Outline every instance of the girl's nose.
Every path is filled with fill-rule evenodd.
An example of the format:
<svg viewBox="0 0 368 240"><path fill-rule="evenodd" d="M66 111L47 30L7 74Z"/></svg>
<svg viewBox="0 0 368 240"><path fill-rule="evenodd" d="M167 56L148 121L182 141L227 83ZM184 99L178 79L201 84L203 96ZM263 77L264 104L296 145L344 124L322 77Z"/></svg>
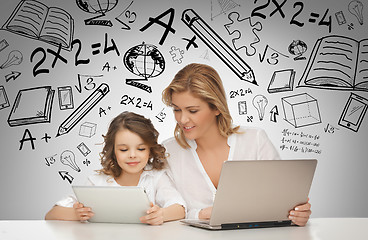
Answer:
<svg viewBox="0 0 368 240"><path fill-rule="evenodd" d="M130 153L129 157L131 158L135 158L136 154L135 150L131 150Z"/></svg>

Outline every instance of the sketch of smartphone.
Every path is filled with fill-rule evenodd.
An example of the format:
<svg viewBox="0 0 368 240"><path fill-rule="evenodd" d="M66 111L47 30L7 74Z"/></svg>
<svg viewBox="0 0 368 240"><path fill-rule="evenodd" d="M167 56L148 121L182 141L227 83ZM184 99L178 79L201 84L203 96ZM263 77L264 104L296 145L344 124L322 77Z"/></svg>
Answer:
<svg viewBox="0 0 368 240"><path fill-rule="evenodd" d="M343 126L356 132L357 132L368 108L368 99L362 97L353 93L352 92L346 104L342 114L339 121L339 125Z"/></svg>
<svg viewBox="0 0 368 240"><path fill-rule="evenodd" d="M91 151L85 144L86 143L81 142L83 143L80 143L77 147L78 149L83 155L84 156L86 157Z"/></svg>
<svg viewBox="0 0 368 240"><path fill-rule="evenodd" d="M10 104L6 94L5 90L3 86L0 86L0 110L10 106Z"/></svg>
<svg viewBox="0 0 368 240"><path fill-rule="evenodd" d="M74 107L72 90L71 86L65 86L63 87L58 87L58 94L59 102L59 106L61 110L69 109L73 109Z"/></svg>
<svg viewBox="0 0 368 240"><path fill-rule="evenodd" d="M239 115L243 115L247 114L247 110L246 101L239 101L238 104Z"/></svg>

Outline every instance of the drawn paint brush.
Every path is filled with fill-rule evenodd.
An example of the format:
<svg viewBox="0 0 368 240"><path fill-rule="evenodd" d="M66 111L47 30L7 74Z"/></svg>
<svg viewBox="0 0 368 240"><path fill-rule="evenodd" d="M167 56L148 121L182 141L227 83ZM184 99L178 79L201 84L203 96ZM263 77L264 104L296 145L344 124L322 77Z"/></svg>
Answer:
<svg viewBox="0 0 368 240"><path fill-rule="evenodd" d="M69 132L85 115L110 91L108 85L104 83L103 83L86 99L85 99L83 103L77 108L74 111L59 127L56 137L60 136Z"/></svg>
<svg viewBox="0 0 368 240"><path fill-rule="evenodd" d="M253 71L247 63L226 43L193 9L187 9L183 11L182 20L202 41L223 61L240 79L251 82L253 84L258 85L255 79Z"/></svg>

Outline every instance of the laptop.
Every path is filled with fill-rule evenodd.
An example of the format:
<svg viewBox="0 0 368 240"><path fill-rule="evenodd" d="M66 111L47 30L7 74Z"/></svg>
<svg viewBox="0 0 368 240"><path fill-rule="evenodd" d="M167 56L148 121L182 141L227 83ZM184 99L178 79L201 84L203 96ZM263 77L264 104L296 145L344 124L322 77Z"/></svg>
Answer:
<svg viewBox="0 0 368 240"><path fill-rule="evenodd" d="M305 159L301 160L259 160L227 161L223 163L218 186L214 202L211 216L209 221L188 219L180 221L191 226L215 230L247 228L274 227L290 226L292 221L288 219L289 211L296 206L307 202L308 197L317 162L317 159Z"/></svg>
<svg viewBox="0 0 368 240"><path fill-rule="evenodd" d="M74 185L72 188L79 202L83 203L86 206L91 207L95 215L89 219L89 222L118 223L140 223L139 217L146 215L146 211L150 208L150 202L146 193L142 187L132 186L80 186Z"/></svg>

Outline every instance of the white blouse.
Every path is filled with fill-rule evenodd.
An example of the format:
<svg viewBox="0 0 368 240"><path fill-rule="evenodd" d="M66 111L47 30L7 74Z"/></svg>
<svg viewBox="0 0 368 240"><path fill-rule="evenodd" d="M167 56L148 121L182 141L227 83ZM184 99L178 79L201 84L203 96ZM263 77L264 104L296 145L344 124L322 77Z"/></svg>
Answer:
<svg viewBox="0 0 368 240"><path fill-rule="evenodd" d="M168 175L166 169L164 170L146 170L142 172L138 185L144 188L150 201L162 208L168 207L173 204L178 204L183 206L186 208L185 202L174 186L172 181ZM103 174L94 174L89 176L87 181L84 185L91 186L120 186L115 180L112 176ZM67 207L73 207L73 205L77 200L75 195L72 194L57 202L56 201L56 205Z"/></svg>
<svg viewBox="0 0 368 240"><path fill-rule="evenodd" d="M196 151L197 146L195 140L186 140L192 148L186 149L182 148L176 141L174 137L164 140L163 144L169 154L168 160L170 169L169 173L177 189L187 204L187 213L186 218L197 219L199 211L204 208L212 206L213 204L216 189L206 172L200 160ZM269 139L264 130L256 128L247 128L241 127L238 134L233 134L229 136L227 142L230 148L228 160L273 160L280 159L279 154Z"/></svg>

